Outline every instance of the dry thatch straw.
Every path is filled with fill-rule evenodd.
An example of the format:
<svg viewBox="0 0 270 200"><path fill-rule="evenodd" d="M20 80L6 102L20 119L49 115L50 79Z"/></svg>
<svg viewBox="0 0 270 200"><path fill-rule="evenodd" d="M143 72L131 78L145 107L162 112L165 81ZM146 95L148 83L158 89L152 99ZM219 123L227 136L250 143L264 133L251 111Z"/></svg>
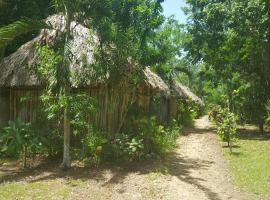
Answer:
<svg viewBox="0 0 270 200"><path fill-rule="evenodd" d="M145 81L146 85L147 85L151 88L155 90L161 91L163 93L167 95L169 95L169 88L165 82L155 73L153 72L147 67L147 69L146 67L144 71Z"/></svg>
<svg viewBox="0 0 270 200"><path fill-rule="evenodd" d="M65 18L61 15L52 15L46 19L46 22L51 25L54 29L48 29L42 30L38 36L32 40L23 45L14 53L3 59L0 63L0 87L34 87L41 86L42 84L38 77L29 70L29 66L36 62L38 58L35 43L44 44L53 44L56 38L58 38L63 32L65 25ZM71 34L73 38L69 44L71 51L72 58L71 65L71 70L77 71L80 73L84 73L84 66L94 63L94 52L95 44L98 44L98 38L92 31L78 23L72 21L71 28ZM145 77L144 78L145 83L151 88L163 93L169 93L169 88L166 84L158 75L153 72L148 68L146 68L143 73ZM96 84L95 82L90 84Z"/></svg>
<svg viewBox="0 0 270 200"><path fill-rule="evenodd" d="M173 93L176 96L185 97L183 98L189 99L202 105L203 105L203 101L196 95L187 87L176 81L174 81L172 85Z"/></svg>

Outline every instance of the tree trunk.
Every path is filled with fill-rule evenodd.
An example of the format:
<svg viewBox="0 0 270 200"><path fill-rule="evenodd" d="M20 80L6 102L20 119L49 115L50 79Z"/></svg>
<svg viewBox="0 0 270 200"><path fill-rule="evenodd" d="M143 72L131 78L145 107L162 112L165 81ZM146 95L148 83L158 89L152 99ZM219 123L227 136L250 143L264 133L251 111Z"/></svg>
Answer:
<svg viewBox="0 0 270 200"><path fill-rule="evenodd" d="M27 166L27 146L24 146L24 150L23 163L23 167L26 168Z"/></svg>
<svg viewBox="0 0 270 200"><path fill-rule="evenodd" d="M69 103L68 101L64 109L64 142L63 157L63 161L61 165L62 170L63 169L67 169L71 167L70 148L70 137L71 133L70 122L70 108ZM64 96L67 97L70 95L70 74L69 63L68 59L64 53L63 58L63 68L67 67L67 71L65 79L64 88ZM69 9L65 4L63 0L63 4L65 8L65 12L66 24L65 28L66 34L65 39L65 43L66 45L71 37L71 12L70 14Z"/></svg>
<svg viewBox="0 0 270 200"><path fill-rule="evenodd" d="M69 109L67 106L64 110L64 142L63 157L63 161L60 168L67 169L71 167L70 150L70 122L69 113Z"/></svg>

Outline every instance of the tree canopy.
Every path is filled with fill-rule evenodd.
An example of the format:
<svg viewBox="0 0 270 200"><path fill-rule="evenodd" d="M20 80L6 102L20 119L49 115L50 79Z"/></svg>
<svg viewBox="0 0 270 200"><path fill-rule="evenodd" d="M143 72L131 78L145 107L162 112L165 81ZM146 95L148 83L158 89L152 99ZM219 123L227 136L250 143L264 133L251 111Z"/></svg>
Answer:
<svg viewBox="0 0 270 200"><path fill-rule="evenodd" d="M185 10L189 17L187 25L187 30L190 35L190 40L186 43L185 48L188 53L188 57L195 63L203 63L206 65L205 72L209 77L211 87L222 89L224 95L223 104L228 100L230 108L241 116L243 120L258 123L261 127L264 122L266 112L265 105L269 97L269 82L270 64L269 60L270 34L268 25L270 21L269 14L270 9L268 1L262 0L255 0L247 1L243 0L231 1L225 1L219 0L214 2L209 0L187 0L188 6Z"/></svg>

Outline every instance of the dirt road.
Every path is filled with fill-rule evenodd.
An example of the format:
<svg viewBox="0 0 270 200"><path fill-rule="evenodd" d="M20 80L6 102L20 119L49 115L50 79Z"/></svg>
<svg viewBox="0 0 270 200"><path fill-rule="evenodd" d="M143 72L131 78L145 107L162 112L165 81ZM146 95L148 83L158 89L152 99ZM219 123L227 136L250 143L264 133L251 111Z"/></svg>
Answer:
<svg viewBox="0 0 270 200"><path fill-rule="evenodd" d="M131 200L144 199L157 199L180 200L229 200L227 199L239 200L250 199L233 186L227 164L223 157L221 148L217 140L216 136L211 129L210 123L206 116L196 121L194 128L184 130L184 135L178 140L179 148L164 160L152 164L140 166L135 166L131 171L130 167L125 174L125 169L114 174L109 173L106 181L101 186L104 190L104 194L107 193L104 197L110 199L127 199ZM84 188L81 194L86 194Z"/></svg>
<svg viewBox="0 0 270 200"><path fill-rule="evenodd" d="M250 199L233 186L227 164L223 157L221 148L207 118L208 117L204 117L196 121L194 128L186 129L178 141L179 147L165 158L157 161L150 161L124 165L120 164L109 164L98 169L79 167L73 167L71 171L65 172L59 170L58 165L52 165L52 167L42 167L26 172L19 172L13 171L13 176L9 175L3 166L0 170L3 179L0 186L9 188L13 191L12 187L5 184L5 180L18 183L23 193L27 199L35 199L35 194L40 196L49 195L46 199L60 199L114 200L156 200L160 199L169 200L242 200ZM33 185L36 187L41 185L43 186L33 191ZM10 199L16 195L14 194Z"/></svg>

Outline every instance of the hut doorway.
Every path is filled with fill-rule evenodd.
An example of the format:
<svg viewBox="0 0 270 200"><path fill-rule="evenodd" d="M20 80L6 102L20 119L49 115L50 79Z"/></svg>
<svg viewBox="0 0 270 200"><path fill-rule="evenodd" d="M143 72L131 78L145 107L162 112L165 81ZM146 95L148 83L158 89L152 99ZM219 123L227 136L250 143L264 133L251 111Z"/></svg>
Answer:
<svg viewBox="0 0 270 200"><path fill-rule="evenodd" d="M5 88L0 88L0 127L7 125L10 118L9 113L10 113L9 110L10 105L9 104L9 89Z"/></svg>

